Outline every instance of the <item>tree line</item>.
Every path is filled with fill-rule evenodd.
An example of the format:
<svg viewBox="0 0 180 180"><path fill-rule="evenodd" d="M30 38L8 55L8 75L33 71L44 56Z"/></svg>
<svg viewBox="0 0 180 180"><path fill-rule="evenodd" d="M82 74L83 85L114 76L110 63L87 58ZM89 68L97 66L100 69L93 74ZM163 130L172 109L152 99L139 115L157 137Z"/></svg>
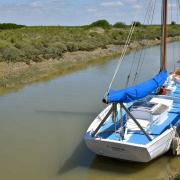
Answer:
<svg viewBox="0 0 180 180"><path fill-rule="evenodd" d="M26 26L24 25L20 25L12 23L0 23L0 28L1 30L8 29L16 29L21 28Z"/></svg>

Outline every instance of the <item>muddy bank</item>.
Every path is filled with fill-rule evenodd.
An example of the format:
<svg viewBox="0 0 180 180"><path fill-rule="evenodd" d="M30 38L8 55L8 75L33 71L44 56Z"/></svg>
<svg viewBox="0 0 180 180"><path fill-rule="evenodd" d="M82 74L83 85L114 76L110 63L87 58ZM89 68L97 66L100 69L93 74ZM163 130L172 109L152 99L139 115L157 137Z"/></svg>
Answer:
<svg viewBox="0 0 180 180"><path fill-rule="evenodd" d="M123 45L107 45L105 49L99 48L93 51L80 51L69 53L64 53L62 58L58 59L52 59L37 63L31 62L27 64L22 62L16 63L10 63L0 62L0 89L1 93L13 90L17 88L18 89L27 84L44 80L48 80L56 76L62 75L78 70L82 69L90 65L102 64L108 61L112 58L120 55L123 49ZM134 50L138 50L147 47L154 46L160 44L160 40L156 39L157 40L148 40L136 41L130 44L128 51L129 52ZM174 41L180 41L180 36L178 37L168 39L169 42Z"/></svg>

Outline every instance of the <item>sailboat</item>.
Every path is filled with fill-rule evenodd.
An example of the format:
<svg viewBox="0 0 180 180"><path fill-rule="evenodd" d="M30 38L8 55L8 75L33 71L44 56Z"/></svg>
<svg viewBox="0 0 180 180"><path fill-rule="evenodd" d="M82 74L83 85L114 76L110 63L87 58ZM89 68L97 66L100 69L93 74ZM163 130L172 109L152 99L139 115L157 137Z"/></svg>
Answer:
<svg viewBox="0 0 180 180"><path fill-rule="evenodd" d="M168 0L162 0L162 28L161 47L160 70L158 74L151 79L139 84L124 89L114 90L109 89L102 101L108 105L95 119L86 131L84 138L88 148L97 154L100 155L124 160L140 162L148 162L162 155L171 149L175 156L180 154L180 83L175 81L175 78L179 78L176 72L168 74L166 66L167 30Z"/></svg>

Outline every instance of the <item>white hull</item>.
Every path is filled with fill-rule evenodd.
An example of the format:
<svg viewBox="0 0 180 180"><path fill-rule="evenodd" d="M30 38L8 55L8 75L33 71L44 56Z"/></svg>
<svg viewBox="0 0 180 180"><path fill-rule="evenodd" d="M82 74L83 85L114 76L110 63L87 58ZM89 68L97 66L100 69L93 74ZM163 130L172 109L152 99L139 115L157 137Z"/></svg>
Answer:
<svg viewBox="0 0 180 180"><path fill-rule="evenodd" d="M85 141L88 147L94 152L99 155L115 158L124 160L142 162L148 162L157 157L165 153L170 149L172 140L175 135L175 132L173 128L171 128L167 130L157 138L152 141L146 145L139 145L120 141L116 141L103 139L95 138L90 137L87 133L85 136Z"/></svg>
<svg viewBox="0 0 180 180"><path fill-rule="evenodd" d="M86 133L84 138L87 145L92 151L99 155L115 158L124 160L142 162L148 162L165 153L171 148L171 143L174 137L175 137L176 129L172 127L171 128L167 128L164 132L152 140L145 144L128 142L128 140L124 140L104 138L96 136L92 136L92 134L107 114L110 109L111 109L112 105L110 105L105 109L104 109L92 123L88 129Z"/></svg>

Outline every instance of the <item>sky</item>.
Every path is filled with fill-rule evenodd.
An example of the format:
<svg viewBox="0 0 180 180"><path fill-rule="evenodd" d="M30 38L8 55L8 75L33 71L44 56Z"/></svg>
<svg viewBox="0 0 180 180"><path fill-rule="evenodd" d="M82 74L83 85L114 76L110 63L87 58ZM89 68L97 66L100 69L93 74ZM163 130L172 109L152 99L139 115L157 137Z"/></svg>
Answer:
<svg viewBox="0 0 180 180"><path fill-rule="evenodd" d="M0 23L14 23L28 25L65 25L69 26L84 25L89 24L97 20L102 19L106 19L112 24L120 21L129 24L133 21L139 21L143 22L147 8L148 2L151 0L0 0ZM161 0L152 0L156 1L156 5L154 19L153 23L160 23L160 6ZM173 10L174 17L177 9L175 4L176 0L170 0L169 8Z"/></svg>

